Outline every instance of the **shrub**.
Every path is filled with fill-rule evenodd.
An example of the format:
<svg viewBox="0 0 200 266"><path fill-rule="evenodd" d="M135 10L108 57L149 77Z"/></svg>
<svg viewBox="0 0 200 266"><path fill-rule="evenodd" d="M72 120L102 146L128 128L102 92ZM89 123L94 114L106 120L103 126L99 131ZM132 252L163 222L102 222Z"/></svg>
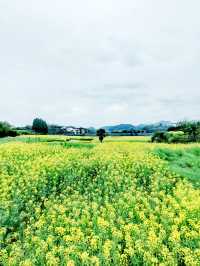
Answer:
<svg viewBox="0 0 200 266"><path fill-rule="evenodd" d="M20 134L15 130L10 130L9 129L8 134L7 136L14 137L18 136Z"/></svg>
<svg viewBox="0 0 200 266"><path fill-rule="evenodd" d="M152 136L151 141L154 142L160 142L158 143L163 142L167 142L167 140L165 132L155 132Z"/></svg>
<svg viewBox="0 0 200 266"><path fill-rule="evenodd" d="M170 143L183 143L187 142L188 138L187 135L185 135L183 131L170 131L172 132L167 132L165 133L166 139L167 142Z"/></svg>
<svg viewBox="0 0 200 266"><path fill-rule="evenodd" d="M196 142L200 141L200 122L179 122L176 127L171 128L171 131L161 132L155 132L152 136L151 141L154 142L158 142L175 143L179 143Z"/></svg>
<svg viewBox="0 0 200 266"><path fill-rule="evenodd" d="M18 131L13 130L11 126L8 122L0 122L0 137L5 137L9 136L12 137L16 137L18 135L17 132Z"/></svg>

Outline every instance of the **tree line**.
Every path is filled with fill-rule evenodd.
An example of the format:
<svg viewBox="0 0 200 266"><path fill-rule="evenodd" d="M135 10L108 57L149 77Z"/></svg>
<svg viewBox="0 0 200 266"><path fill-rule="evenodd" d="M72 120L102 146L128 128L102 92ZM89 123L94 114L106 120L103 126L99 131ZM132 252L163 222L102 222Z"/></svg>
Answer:
<svg viewBox="0 0 200 266"><path fill-rule="evenodd" d="M164 131L158 131L153 134L151 138L152 142L178 143L200 142L200 121L183 121L176 124L176 126L170 127ZM19 135L38 134L48 134L51 128L51 134L60 134L57 130L58 127L52 125L48 126L47 122L40 118L35 118L32 123L32 126L27 126L23 128L16 128L12 126L7 122L0 122L0 138L9 136L11 137L15 137ZM101 129L96 132L100 139L100 142L106 135L106 131L103 129Z"/></svg>
<svg viewBox="0 0 200 266"><path fill-rule="evenodd" d="M15 137L19 135L37 134L47 134L48 132L48 126L45 120L39 118L35 118L33 121L32 126L28 126L23 129L14 127L12 125L5 121L0 121L0 137Z"/></svg>
<svg viewBox="0 0 200 266"><path fill-rule="evenodd" d="M173 127L168 128L168 130L164 132L159 131L154 133L152 136L152 142L156 142L175 143L181 143L196 142L200 142L200 121L183 121L178 123L177 124L177 125Z"/></svg>

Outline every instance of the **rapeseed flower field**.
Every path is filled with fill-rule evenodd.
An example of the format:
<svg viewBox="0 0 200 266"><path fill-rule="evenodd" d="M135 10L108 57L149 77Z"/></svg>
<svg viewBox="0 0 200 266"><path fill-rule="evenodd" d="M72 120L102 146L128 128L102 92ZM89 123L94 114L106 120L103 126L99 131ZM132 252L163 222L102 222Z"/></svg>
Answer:
<svg viewBox="0 0 200 266"><path fill-rule="evenodd" d="M2 144L0 150L0 265L18 265L22 266L43 265L55 266L60 265L72 266L79 265L163 265L200 265L200 189L196 188L188 181L171 170L166 162L153 153L154 148L163 145L146 143L142 140L133 143L126 141L108 141L102 144L96 143L90 150L86 147L80 148L67 148L63 145L48 145L44 143L27 143L13 142ZM177 145L171 145L172 149L176 149ZM178 147L185 148L184 144Z"/></svg>

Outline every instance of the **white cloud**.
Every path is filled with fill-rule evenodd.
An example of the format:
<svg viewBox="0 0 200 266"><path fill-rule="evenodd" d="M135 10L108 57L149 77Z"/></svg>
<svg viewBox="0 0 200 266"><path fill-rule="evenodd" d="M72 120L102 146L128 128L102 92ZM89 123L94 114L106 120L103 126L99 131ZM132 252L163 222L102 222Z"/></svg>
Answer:
<svg viewBox="0 0 200 266"><path fill-rule="evenodd" d="M100 125L125 122L136 123L160 120L179 120L184 118L195 119L200 118L200 110L198 102L200 95L200 78L199 74L200 60L200 21L199 12L200 4L198 0L170 0L166 1L154 0L129 0L125 1L113 0L95 1L91 0L59 1L47 0L12 1L0 0L0 7L0 102L0 120L7 120L15 124L23 124L30 123L34 116L41 116L53 123L85 125Z"/></svg>

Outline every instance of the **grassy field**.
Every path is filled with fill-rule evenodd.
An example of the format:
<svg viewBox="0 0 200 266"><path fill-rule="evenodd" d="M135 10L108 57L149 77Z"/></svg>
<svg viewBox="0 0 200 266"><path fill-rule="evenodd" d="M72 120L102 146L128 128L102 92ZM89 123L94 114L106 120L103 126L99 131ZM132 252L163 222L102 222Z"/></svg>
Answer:
<svg viewBox="0 0 200 266"><path fill-rule="evenodd" d="M155 144L150 143L148 137L107 137L104 143L100 144L97 138L69 138L61 136L24 136L15 138L0 140L0 242L0 265L18 265L22 266L39 265L134 265L200 265L200 189L199 185L200 173L200 144L179 145Z"/></svg>
<svg viewBox="0 0 200 266"><path fill-rule="evenodd" d="M21 136L13 138L11 137L4 138L0 138L0 144L6 143L9 142L23 142L27 143L44 142L48 143L49 142L64 142L69 141L73 142L75 141L81 143L84 141L89 142L98 143L99 141L97 137L79 136L73 136L47 135L30 135L28 136ZM150 137L143 136L139 136L135 137L136 136L130 137L109 137L111 136L104 138L104 142L148 142L150 141Z"/></svg>
<svg viewBox="0 0 200 266"><path fill-rule="evenodd" d="M185 178L192 183L194 187L200 188L200 147L195 145L194 144L192 148L191 144L188 148L187 146L184 148L180 148L176 146L176 149L174 149L170 148L170 146L166 148L160 147L155 149L155 154L156 154L162 159L167 161L171 170L175 172L180 174L183 178Z"/></svg>

